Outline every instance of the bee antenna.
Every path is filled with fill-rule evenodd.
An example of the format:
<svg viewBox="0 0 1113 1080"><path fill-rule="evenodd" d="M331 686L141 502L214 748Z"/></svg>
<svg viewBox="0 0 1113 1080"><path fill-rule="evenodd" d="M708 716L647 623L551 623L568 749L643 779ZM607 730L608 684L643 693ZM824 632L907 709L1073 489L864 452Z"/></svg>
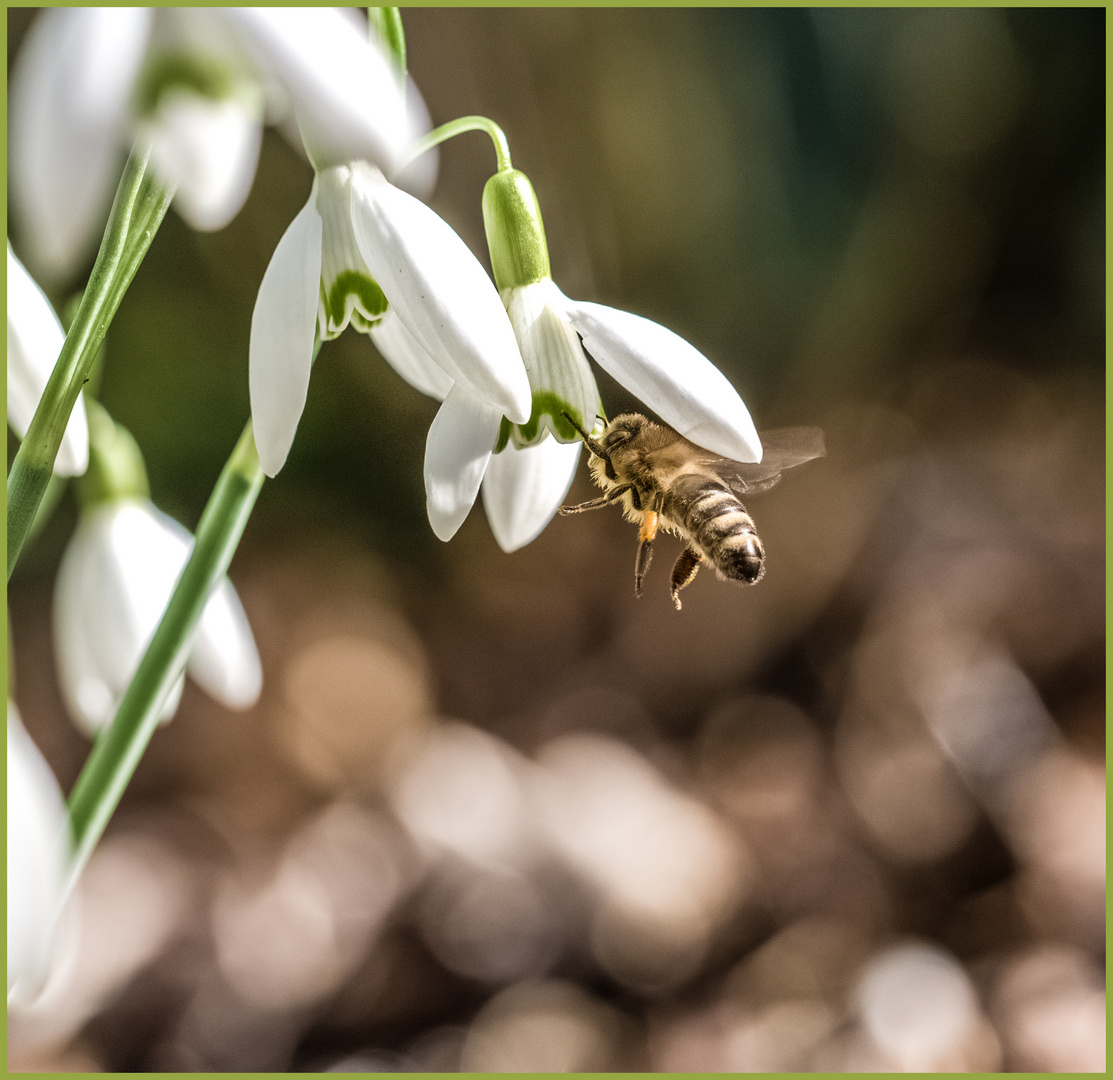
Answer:
<svg viewBox="0 0 1113 1080"><path fill-rule="evenodd" d="M562 409L562 414L577 431L590 452L608 462L610 461L610 457L606 450L584 430L582 426L572 417L568 411Z"/></svg>

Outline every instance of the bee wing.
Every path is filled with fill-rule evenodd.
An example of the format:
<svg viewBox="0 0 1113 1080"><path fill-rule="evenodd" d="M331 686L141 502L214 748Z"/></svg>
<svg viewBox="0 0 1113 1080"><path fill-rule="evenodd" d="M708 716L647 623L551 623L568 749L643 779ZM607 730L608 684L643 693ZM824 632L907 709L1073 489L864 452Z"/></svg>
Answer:
<svg viewBox="0 0 1113 1080"><path fill-rule="evenodd" d="M766 491L776 484L784 470L826 454L823 431L815 427L792 427L761 433L764 459L759 463L742 463L724 458L707 459L706 464L713 468L736 495L750 495Z"/></svg>

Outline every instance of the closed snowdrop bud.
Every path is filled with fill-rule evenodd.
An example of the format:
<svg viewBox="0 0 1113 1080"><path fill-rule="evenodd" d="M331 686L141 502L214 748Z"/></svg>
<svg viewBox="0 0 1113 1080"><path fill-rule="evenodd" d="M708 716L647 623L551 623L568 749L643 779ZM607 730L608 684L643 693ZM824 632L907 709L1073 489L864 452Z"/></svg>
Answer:
<svg viewBox="0 0 1113 1080"><path fill-rule="evenodd" d="M92 454L89 475L82 486L85 507L77 529L63 557L55 587L54 628L57 662L64 700L75 723L91 736L111 719L157 627L193 545L192 537L182 526L155 508L146 497L146 477L139 451L128 432L114 424L99 404L90 408ZM212 696L232 709L248 708L259 698L262 679L260 662L247 619L231 584L225 579L215 588L198 623L188 663L189 674ZM163 721L173 716L183 687L180 679L162 707Z"/></svg>
<svg viewBox="0 0 1113 1080"><path fill-rule="evenodd" d="M7 897L8 989L9 1001L31 1001L41 990L49 973L55 929L64 899L67 852L67 822L62 796L51 770L22 725L14 705L9 700L7 720Z"/></svg>

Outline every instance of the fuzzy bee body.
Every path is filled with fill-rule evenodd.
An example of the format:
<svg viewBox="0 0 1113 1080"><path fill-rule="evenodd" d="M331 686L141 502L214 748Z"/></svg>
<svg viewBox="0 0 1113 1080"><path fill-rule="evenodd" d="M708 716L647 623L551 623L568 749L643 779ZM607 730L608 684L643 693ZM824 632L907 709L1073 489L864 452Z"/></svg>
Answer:
<svg viewBox="0 0 1113 1080"><path fill-rule="evenodd" d="M721 481L690 474L680 477L666 493L663 510L664 519L678 523L677 531L711 563L722 578L754 584L763 576L765 553L752 518L736 495Z"/></svg>
<svg viewBox="0 0 1113 1080"><path fill-rule="evenodd" d="M744 584L755 584L764 574L765 552L753 521L739 497L766 490L778 481L782 470L824 454L822 432L815 428L782 429L762 435L764 451L762 463L742 463L707 452L666 426L655 423L638 414L625 414L610 421L598 442L580 428L580 434L592 455L590 465L593 477L604 493L601 498L560 510L567 515L619 502L628 520L640 525L640 539L635 568L635 593L639 596L658 528L679 535L687 544L672 571L671 596L680 610L679 590L691 582L703 561L710 563L720 578Z"/></svg>

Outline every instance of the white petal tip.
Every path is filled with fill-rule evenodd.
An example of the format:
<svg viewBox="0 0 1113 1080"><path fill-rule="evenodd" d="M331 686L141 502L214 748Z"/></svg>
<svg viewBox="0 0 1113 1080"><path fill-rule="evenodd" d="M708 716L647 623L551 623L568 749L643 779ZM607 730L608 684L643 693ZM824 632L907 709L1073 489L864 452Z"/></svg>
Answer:
<svg viewBox="0 0 1113 1080"><path fill-rule="evenodd" d="M458 530L462 522L453 523L449 522L439 521L430 508L429 514L429 518L432 529L437 538L443 542L447 542L451 540Z"/></svg>

